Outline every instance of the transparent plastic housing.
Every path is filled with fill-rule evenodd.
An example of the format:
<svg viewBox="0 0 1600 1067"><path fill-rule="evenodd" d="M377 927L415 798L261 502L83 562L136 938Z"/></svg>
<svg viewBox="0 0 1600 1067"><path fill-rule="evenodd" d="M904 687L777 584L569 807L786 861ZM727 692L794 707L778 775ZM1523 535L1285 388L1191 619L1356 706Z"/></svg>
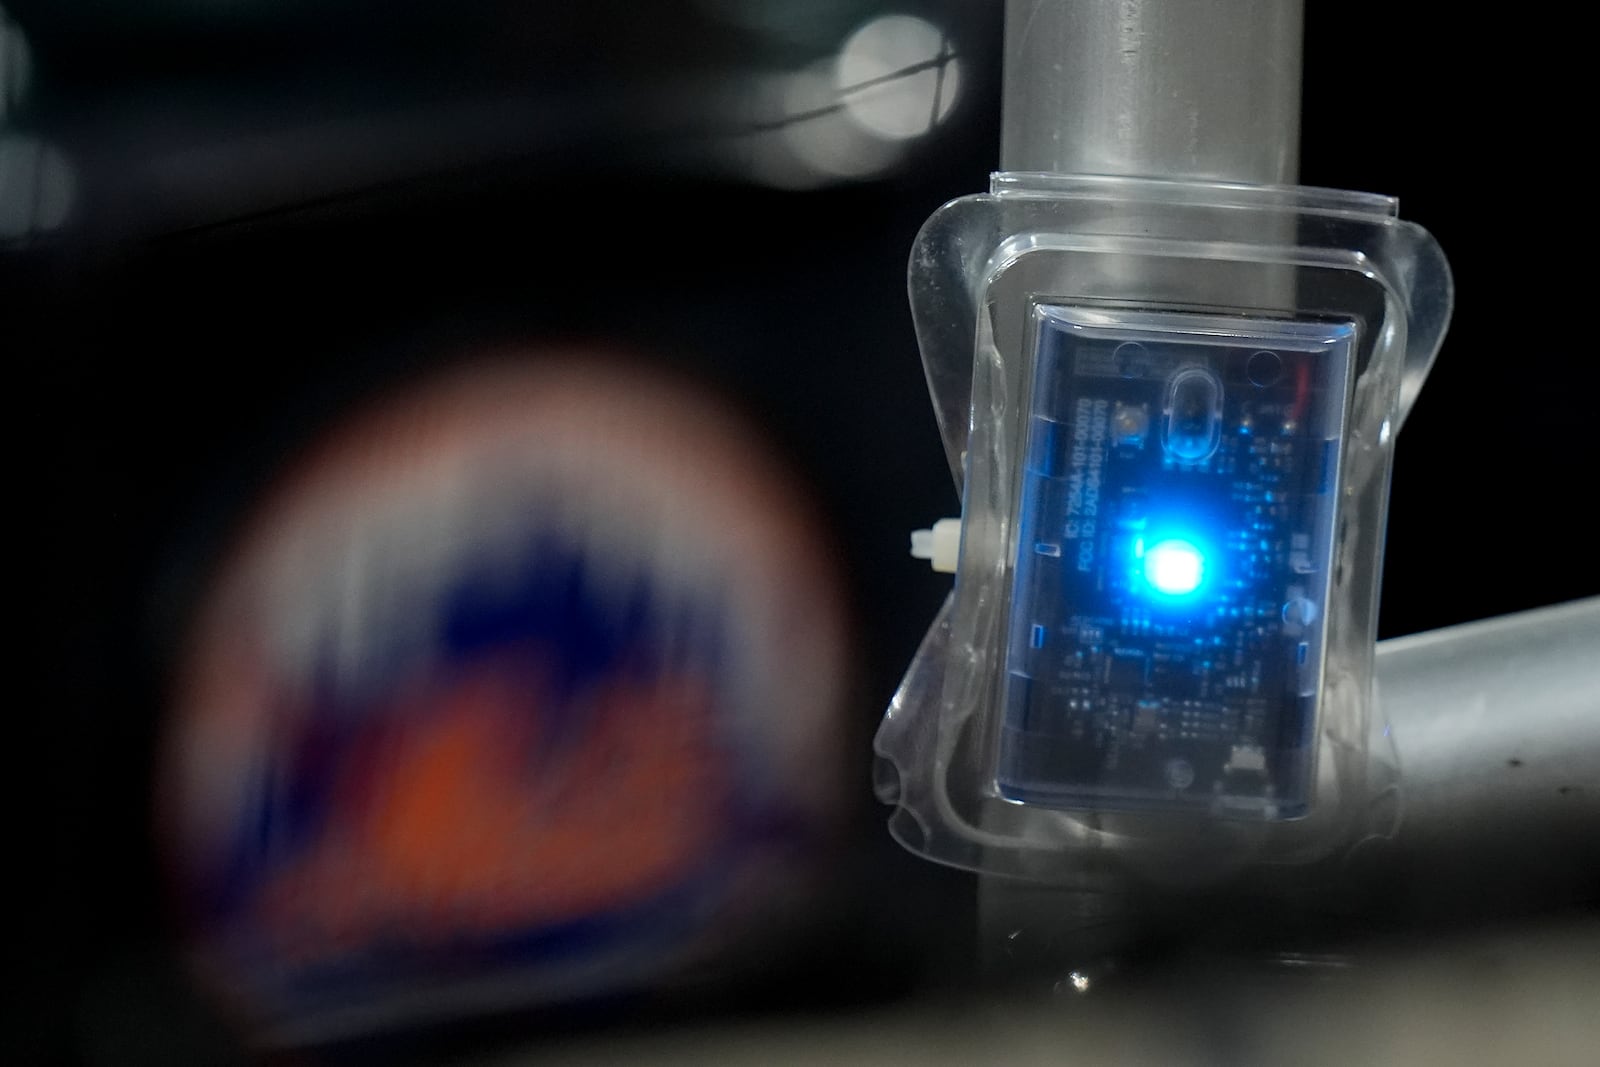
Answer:
<svg viewBox="0 0 1600 1067"><path fill-rule="evenodd" d="M910 294L930 387L964 510L956 586L897 692L877 737L880 797L896 807L890 826L901 843L933 860L987 872L1068 881L1105 863L1131 864L1167 878L1206 878L1254 864L1316 860L1341 845L1392 832L1398 806L1398 765L1373 712L1373 652L1392 440L1441 343L1452 300L1447 262L1426 231L1398 219L1392 198L1309 189L1000 173L988 194L950 202L924 226L911 255Z"/></svg>

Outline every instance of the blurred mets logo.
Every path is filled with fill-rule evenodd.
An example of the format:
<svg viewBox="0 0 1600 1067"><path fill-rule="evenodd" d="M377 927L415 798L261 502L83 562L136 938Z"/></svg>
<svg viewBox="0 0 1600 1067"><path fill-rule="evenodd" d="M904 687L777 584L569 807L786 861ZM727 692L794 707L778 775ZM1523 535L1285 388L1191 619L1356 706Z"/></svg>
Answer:
<svg viewBox="0 0 1600 1067"><path fill-rule="evenodd" d="M509 594L515 609L497 617L480 604L448 616L449 656L419 678L400 677L356 707L308 708L289 717L309 727L275 754L274 786L258 797L266 839L240 840L240 906L289 959L309 960L375 943L397 946L480 941L506 933L561 925L643 904L706 876L723 842L727 752L717 730L714 661L663 663L649 633L650 613L614 616L585 593L576 560L558 558L539 562L528 586Z"/></svg>
<svg viewBox="0 0 1600 1067"><path fill-rule="evenodd" d="M256 1014L284 1018L375 1000L401 986L537 973L544 986L605 988L672 965L761 880L792 878L833 815L836 695L841 653L837 605L802 520L741 443L698 412L604 381L500 369L392 404L325 446L261 508L198 608L169 733L163 825L200 957Z"/></svg>

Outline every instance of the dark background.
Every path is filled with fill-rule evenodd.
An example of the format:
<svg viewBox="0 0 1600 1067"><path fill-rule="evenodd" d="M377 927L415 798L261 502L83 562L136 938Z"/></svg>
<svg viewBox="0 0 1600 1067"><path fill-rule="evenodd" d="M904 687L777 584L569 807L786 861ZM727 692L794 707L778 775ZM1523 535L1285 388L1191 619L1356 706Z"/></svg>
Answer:
<svg viewBox="0 0 1600 1067"><path fill-rule="evenodd" d="M176 1063L184 1049L227 1047L177 976L161 920L147 831L148 763L173 629L210 554L283 455L370 392L487 343L602 340L641 351L715 387L761 424L805 480L841 549L859 643L860 684L851 727L861 793L829 937L781 983L695 1011L856 1006L948 991L972 981L972 879L912 860L890 843L867 785L869 736L948 584L905 555L906 531L957 511L905 306L905 256L918 225L943 200L983 189L997 158L1000 6L994 3L773 3L781 33L719 15L733 0L538 5L497 0L203 3L2 0L31 53L31 86L5 122L13 133L54 147L73 169L74 211L62 227L7 234L0 250L0 341L12 371L15 564L26 592L20 664L41 697L15 704L21 906L16 1010L30 1059ZM1578 162L1588 101L1571 90L1572 50L1548 24L1451 20L1379 2L1308 2L1301 181L1399 195L1402 214L1432 230L1452 260L1458 293L1452 332L1397 448L1381 622L1385 638L1600 593L1591 551L1597 393L1582 329L1590 270L1567 258L1592 228ZM948 28L964 81L950 118L884 173L800 191L767 188L728 162L727 144L750 133L723 103L743 76L820 59L859 21L887 9L917 13Z"/></svg>

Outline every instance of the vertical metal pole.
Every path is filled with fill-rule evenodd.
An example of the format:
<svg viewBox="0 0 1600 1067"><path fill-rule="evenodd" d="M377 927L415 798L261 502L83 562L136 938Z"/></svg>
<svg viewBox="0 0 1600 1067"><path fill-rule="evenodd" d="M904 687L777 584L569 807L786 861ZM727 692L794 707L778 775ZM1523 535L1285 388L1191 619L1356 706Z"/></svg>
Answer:
<svg viewBox="0 0 1600 1067"><path fill-rule="evenodd" d="M1302 0L1007 0L1000 167L1005 170L1293 184L1298 168L1303 10Z"/></svg>
<svg viewBox="0 0 1600 1067"><path fill-rule="evenodd" d="M1295 182L1298 166L1303 7L1301 0L1007 0L1000 165L1003 170L1275 184ZM1113 957L1149 918L1131 886L1105 882L1068 889L1041 887L985 876L979 882L979 939L984 968L995 980L1015 980L1021 971ZM1215 280L1227 291L1225 276ZM1239 236L1261 239L1254 231Z"/></svg>

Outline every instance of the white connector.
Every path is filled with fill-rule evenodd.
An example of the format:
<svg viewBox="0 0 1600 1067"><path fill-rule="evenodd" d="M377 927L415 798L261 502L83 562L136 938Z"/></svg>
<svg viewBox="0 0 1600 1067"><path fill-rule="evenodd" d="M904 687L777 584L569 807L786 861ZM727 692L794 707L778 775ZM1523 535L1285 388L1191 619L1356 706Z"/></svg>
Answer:
<svg viewBox="0 0 1600 1067"><path fill-rule="evenodd" d="M945 518L934 523L931 529L920 529L911 532L911 554L914 558L928 560L932 570L942 573L955 573L958 565L961 536L961 520L957 518Z"/></svg>

